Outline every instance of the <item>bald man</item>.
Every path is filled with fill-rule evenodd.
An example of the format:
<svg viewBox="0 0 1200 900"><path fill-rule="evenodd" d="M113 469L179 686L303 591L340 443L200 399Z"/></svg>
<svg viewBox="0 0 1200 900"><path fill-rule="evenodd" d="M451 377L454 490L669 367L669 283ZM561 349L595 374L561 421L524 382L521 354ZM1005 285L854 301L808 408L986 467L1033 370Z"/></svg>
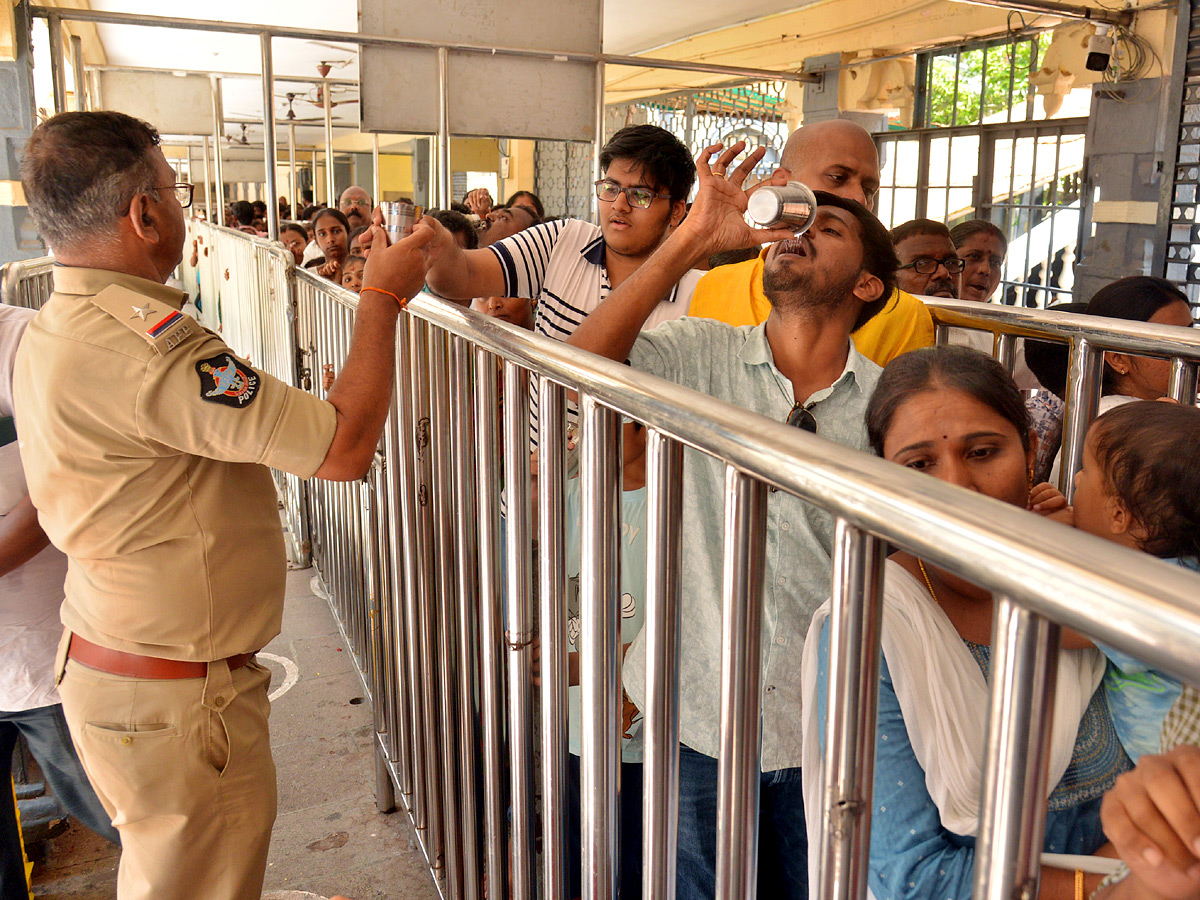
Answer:
<svg viewBox="0 0 1200 900"><path fill-rule="evenodd" d="M765 183L780 185L794 179L812 188L858 201L872 211L880 182L878 152L869 131L848 120L836 119L805 125L792 133L784 148L780 166ZM764 249L754 260L716 267L698 281L688 314L718 320L734 326L755 325L765 321L772 307L763 290ZM859 352L882 367L906 351L934 344L933 321L923 303L904 291L895 290L884 309L851 336Z"/></svg>
<svg viewBox="0 0 1200 900"><path fill-rule="evenodd" d="M339 208L349 222L352 230L362 226L369 226L373 205L371 196L360 186L354 185L345 189L342 193L339 200Z"/></svg>

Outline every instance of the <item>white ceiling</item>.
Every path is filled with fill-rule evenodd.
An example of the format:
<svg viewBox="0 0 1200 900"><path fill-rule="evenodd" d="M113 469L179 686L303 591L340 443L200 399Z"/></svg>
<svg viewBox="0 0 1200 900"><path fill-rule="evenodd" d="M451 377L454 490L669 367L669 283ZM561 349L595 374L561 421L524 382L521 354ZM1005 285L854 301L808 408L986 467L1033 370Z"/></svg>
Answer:
<svg viewBox="0 0 1200 900"><path fill-rule="evenodd" d="M604 50L610 53L633 56L690 36L804 6L814 0L743 0L731 14L729 0L658 0L650 5L640 0L606 0L604 15ZM102 25L97 28L111 66L259 75L260 67L259 39L254 36L127 26ZM200 12L209 20L349 32L357 31L357 0L207 0L202 4L156 0L91 0L92 9L141 15L190 17ZM291 39L275 39L273 46L276 87L276 113L281 122L288 104L280 95L290 92L315 97L315 85L286 82L287 76L317 77L317 65L322 61L335 63L330 78L358 79L357 53L354 47ZM226 120L262 121L262 83L256 78L225 78L223 84ZM320 124L297 129L298 143L311 145L322 142ZM335 121L358 126L357 104L334 109ZM293 104L297 117L322 117L321 108L300 98ZM357 98L357 91L341 89L334 91L335 100ZM248 138L261 141L262 128L250 125ZM231 124L228 130L240 134L240 127Z"/></svg>

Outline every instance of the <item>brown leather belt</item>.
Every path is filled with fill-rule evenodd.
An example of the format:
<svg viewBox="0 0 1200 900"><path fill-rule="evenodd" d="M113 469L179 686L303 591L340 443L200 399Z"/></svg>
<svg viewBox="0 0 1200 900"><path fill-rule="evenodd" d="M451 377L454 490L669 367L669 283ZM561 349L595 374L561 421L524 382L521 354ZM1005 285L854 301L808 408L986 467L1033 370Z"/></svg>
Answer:
<svg viewBox="0 0 1200 900"><path fill-rule="evenodd" d="M167 659L140 655L107 648L90 642L76 634L72 634L67 653L68 657L90 668L103 672L122 676L152 679L176 679L203 678L207 676L210 663ZM255 653L245 653L229 657L225 661L231 671L246 665L254 657Z"/></svg>

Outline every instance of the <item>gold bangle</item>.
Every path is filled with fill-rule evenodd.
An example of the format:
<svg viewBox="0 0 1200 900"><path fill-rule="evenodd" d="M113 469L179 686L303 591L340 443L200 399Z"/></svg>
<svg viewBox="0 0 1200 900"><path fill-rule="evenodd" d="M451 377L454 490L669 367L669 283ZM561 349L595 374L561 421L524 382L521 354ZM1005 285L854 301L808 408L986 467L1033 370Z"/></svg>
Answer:
<svg viewBox="0 0 1200 900"><path fill-rule="evenodd" d="M402 298L394 293L381 288L365 286L360 289L360 293L370 291L381 293L394 299L402 311L407 305L408 301Z"/></svg>
<svg viewBox="0 0 1200 900"><path fill-rule="evenodd" d="M1074 879L1074 900L1084 900L1084 872L1080 869L1076 869Z"/></svg>

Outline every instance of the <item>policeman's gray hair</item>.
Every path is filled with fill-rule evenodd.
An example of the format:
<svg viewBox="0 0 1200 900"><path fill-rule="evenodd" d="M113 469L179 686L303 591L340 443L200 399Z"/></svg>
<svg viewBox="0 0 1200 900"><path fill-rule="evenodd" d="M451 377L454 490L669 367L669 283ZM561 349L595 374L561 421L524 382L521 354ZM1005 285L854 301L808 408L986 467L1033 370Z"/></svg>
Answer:
<svg viewBox="0 0 1200 900"><path fill-rule="evenodd" d="M137 192L155 192L156 168L149 151L161 143L157 130L146 122L116 111L64 112L47 120L35 129L25 148L21 168L22 182L28 207L42 239L53 249L74 248L115 233L119 218L127 213Z"/></svg>

